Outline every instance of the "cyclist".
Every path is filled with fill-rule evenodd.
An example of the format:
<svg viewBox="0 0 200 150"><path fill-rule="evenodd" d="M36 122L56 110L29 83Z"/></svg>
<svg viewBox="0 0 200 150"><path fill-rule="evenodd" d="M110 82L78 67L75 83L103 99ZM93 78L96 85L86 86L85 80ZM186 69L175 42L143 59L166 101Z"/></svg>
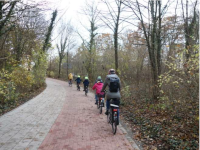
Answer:
<svg viewBox="0 0 200 150"><path fill-rule="evenodd" d="M96 81L95 82L96 84L99 80L102 84L103 82L101 78L101 76L98 76Z"/></svg>
<svg viewBox="0 0 200 150"><path fill-rule="evenodd" d="M72 83L73 78L73 74L71 73L70 72L68 76L69 82L70 83Z"/></svg>
<svg viewBox="0 0 200 150"><path fill-rule="evenodd" d="M79 74L75 80L77 83L77 87L78 89L78 85L81 83L81 79Z"/></svg>
<svg viewBox="0 0 200 150"><path fill-rule="evenodd" d="M85 91L87 85L88 88L89 84L89 80L87 76L86 76L84 81L83 82L84 86L84 90L82 91Z"/></svg>
<svg viewBox="0 0 200 150"><path fill-rule="evenodd" d="M98 76L96 82L95 80L95 85L98 81L99 80L102 84L103 82L101 78L101 76ZM97 94L95 92L95 98L97 102ZM96 104L96 103L95 102L95 104Z"/></svg>
<svg viewBox="0 0 200 150"><path fill-rule="evenodd" d="M106 110L105 114L108 115L108 111L110 107L110 101L111 99L115 99L117 100L113 102L117 105L121 104L120 103L120 99L121 97L120 92L121 82L120 84L120 79L116 74L114 69L110 69L107 76L106 77L102 90L101 90L102 92L105 91L105 90L108 85L109 89L108 92L106 94L107 101L106 102ZM119 113L118 114L119 116Z"/></svg>
<svg viewBox="0 0 200 150"><path fill-rule="evenodd" d="M103 86L103 84L101 78L98 78L97 80L97 84L96 82L92 88L94 91L96 88L96 92L95 96L96 100L95 104L97 104L98 99L98 95L104 95L104 92L101 92L101 90Z"/></svg>

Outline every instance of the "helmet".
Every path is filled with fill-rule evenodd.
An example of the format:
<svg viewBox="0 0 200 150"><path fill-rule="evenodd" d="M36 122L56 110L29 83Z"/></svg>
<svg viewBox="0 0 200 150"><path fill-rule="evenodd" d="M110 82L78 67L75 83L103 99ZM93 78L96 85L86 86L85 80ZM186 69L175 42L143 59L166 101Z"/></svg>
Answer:
<svg viewBox="0 0 200 150"><path fill-rule="evenodd" d="M110 69L108 73L109 74L115 74L115 70L114 69Z"/></svg>
<svg viewBox="0 0 200 150"><path fill-rule="evenodd" d="M100 77L99 75L97 79L101 79L101 75Z"/></svg>
<svg viewBox="0 0 200 150"><path fill-rule="evenodd" d="M85 78L86 79L88 79L87 75Z"/></svg>
<svg viewBox="0 0 200 150"><path fill-rule="evenodd" d="M80 75L77 76L80 78Z"/></svg>

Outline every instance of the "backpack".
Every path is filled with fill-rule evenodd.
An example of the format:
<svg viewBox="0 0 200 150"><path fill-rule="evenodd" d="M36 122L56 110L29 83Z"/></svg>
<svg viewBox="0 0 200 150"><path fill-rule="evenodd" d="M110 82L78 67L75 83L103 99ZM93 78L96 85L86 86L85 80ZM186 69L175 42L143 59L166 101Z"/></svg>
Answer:
<svg viewBox="0 0 200 150"><path fill-rule="evenodd" d="M110 82L109 91L112 92L118 92L119 86L119 79L114 77L112 77L110 78Z"/></svg>

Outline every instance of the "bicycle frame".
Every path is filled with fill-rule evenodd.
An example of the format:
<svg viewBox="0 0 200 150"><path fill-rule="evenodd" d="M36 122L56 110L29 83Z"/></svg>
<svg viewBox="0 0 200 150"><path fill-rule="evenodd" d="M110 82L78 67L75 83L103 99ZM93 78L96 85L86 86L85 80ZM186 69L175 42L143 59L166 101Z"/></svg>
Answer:
<svg viewBox="0 0 200 150"><path fill-rule="evenodd" d="M80 90L80 83L78 83L77 86L77 90L81 91Z"/></svg>
<svg viewBox="0 0 200 150"><path fill-rule="evenodd" d="M87 97L88 90L88 86L86 86L85 89L85 94Z"/></svg>

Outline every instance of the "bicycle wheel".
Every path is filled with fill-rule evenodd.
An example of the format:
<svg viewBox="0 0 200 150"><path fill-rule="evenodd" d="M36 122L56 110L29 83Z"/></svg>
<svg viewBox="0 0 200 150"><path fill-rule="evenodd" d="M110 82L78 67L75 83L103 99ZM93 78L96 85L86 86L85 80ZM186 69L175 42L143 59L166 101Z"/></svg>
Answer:
<svg viewBox="0 0 200 150"><path fill-rule="evenodd" d="M100 114L102 114L102 106L100 106Z"/></svg>
<svg viewBox="0 0 200 150"><path fill-rule="evenodd" d="M111 123L110 114L110 112L108 110L107 121L109 123Z"/></svg>
<svg viewBox="0 0 200 150"><path fill-rule="evenodd" d="M97 101L97 109L99 109L99 98Z"/></svg>
<svg viewBox="0 0 200 150"><path fill-rule="evenodd" d="M112 121L112 128L113 134L116 134L117 128L117 117L114 121L113 123Z"/></svg>

